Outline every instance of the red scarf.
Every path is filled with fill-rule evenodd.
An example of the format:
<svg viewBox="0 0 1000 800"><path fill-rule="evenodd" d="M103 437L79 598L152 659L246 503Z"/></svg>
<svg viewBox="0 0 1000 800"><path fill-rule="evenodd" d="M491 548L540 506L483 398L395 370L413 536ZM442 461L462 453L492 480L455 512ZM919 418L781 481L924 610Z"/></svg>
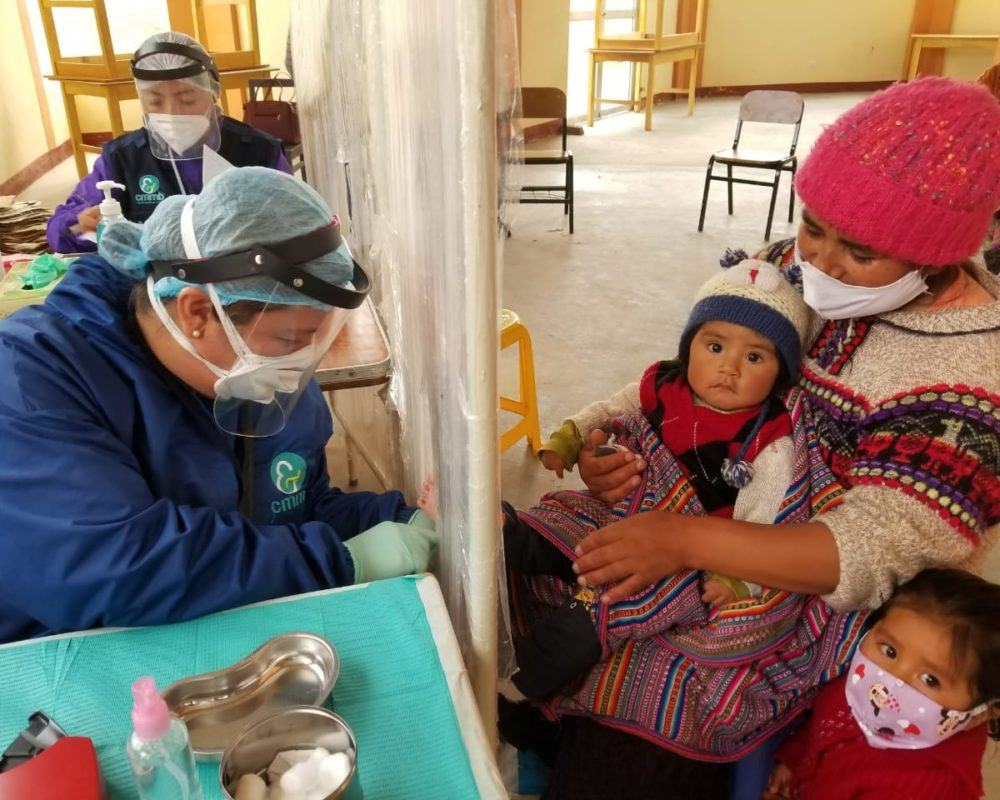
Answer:
<svg viewBox="0 0 1000 800"><path fill-rule="evenodd" d="M664 444L683 467L708 514L731 518L738 490L726 484L721 474L724 459L735 459L754 426L763 405L730 413L695 403L694 395L683 376L673 377L676 367L670 362L656 362L646 370L640 383L640 402L642 409L653 428L658 431ZM750 464L763 449L776 440L791 433L791 420L782 403L770 400L764 423L750 442L743 459Z"/></svg>

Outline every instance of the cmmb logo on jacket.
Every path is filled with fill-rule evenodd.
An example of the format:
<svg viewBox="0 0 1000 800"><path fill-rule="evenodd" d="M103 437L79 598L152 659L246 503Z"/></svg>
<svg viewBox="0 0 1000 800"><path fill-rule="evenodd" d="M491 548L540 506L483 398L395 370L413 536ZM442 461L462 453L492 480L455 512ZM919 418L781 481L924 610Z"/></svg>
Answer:
<svg viewBox="0 0 1000 800"><path fill-rule="evenodd" d="M271 511L275 514L289 511L301 505L305 500L305 491L307 466L305 460L299 455L289 452L281 452L271 462L270 473L271 482L280 493L285 496L271 502Z"/></svg>
<svg viewBox="0 0 1000 800"><path fill-rule="evenodd" d="M149 174L144 174L139 178L138 187L140 192L135 195L136 202L142 204L155 204L165 199L165 194L159 191L160 185L159 180L155 175Z"/></svg>

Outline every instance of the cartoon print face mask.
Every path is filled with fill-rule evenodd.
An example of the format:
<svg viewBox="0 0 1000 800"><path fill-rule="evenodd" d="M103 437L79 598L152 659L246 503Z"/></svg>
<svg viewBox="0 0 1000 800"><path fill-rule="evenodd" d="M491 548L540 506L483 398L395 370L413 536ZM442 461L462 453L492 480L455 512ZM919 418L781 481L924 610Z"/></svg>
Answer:
<svg viewBox="0 0 1000 800"><path fill-rule="evenodd" d="M969 722L988 709L985 703L966 711L957 711L943 707L891 673L880 667L864 655L859 647L854 655L845 687L846 699L856 721L871 746L882 749L920 749L934 746L969 726Z"/></svg>

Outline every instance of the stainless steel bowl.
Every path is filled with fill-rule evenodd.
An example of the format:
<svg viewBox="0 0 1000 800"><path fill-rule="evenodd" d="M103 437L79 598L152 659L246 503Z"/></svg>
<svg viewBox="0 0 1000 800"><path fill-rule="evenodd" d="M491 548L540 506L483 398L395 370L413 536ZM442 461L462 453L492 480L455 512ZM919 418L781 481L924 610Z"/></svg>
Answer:
<svg viewBox="0 0 1000 800"><path fill-rule="evenodd" d="M363 792L357 770L357 745L354 735L345 721L333 712L318 707L299 707L286 709L256 723L241 733L224 752L220 767L220 780L225 798L233 800L236 786L241 776L252 773L264 777L277 754L283 751L324 747L332 751L338 749L335 743L342 739L342 733L346 732L355 755L350 773L342 785L327 796L324 800L363 800Z"/></svg>
<svg viewBox="0 0 1000 800"><path fill-rule="evenodd" d="M182 679L168 686L161 694L171 711L186 722L195 756L200 761L218 760L232 741L248 726L283 709L295 706L318 706L326 701L339 675L339 659L333 647L325 638L309 633L291 633L272 638L246 658L225 669Z"/></svg>

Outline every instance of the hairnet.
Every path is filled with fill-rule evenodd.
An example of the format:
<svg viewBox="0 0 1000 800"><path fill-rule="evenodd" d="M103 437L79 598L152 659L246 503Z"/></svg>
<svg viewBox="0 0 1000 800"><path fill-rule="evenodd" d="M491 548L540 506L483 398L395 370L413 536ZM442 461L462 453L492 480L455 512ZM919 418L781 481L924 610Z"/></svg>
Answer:
<svg viewBox="0 0 1000 800"><path fill-rule="evenodd" d="M154 53L142 58L138 64L143 68L153 70L170 70L188 66L196 62L186 56L170 53ZM187 34L171 31L167 31L152 36L143 42L136 52L151 44L165 42L184 45L208 54L204 47L195 39ZM190 77L176 79L212 94L215 99L220 98L220 83L207 71ZM157 81L135 79L137 90L142 91L153 87Z"/></svg>
<svg viewBox="0 0 1000 800"><path fill-rule="evenodd" d="M205 258L247 249L254 243L267 245L312 232L329 224L334 216L321 196L307 184L285 173L262 167L230 168L208 183L193 203L193 224L198 247ZM149 261L185 259L180 222L182 209L190 196L174 195L162 200L145 224L121 222L110 225L103 232L99 246L100 254L118 270L140 281L150 273ZM245 300L327 308L323 304L265 276L214 283L215 289L223 305ZM353 259L343 243L339 249L303 264L303 269L330 283L345 287L353 275ZM169 277L158 281L153 290L162 298L175 297L185 286L200 284ZM190 278L197 278L196 262L189 270Z"/></svg>

